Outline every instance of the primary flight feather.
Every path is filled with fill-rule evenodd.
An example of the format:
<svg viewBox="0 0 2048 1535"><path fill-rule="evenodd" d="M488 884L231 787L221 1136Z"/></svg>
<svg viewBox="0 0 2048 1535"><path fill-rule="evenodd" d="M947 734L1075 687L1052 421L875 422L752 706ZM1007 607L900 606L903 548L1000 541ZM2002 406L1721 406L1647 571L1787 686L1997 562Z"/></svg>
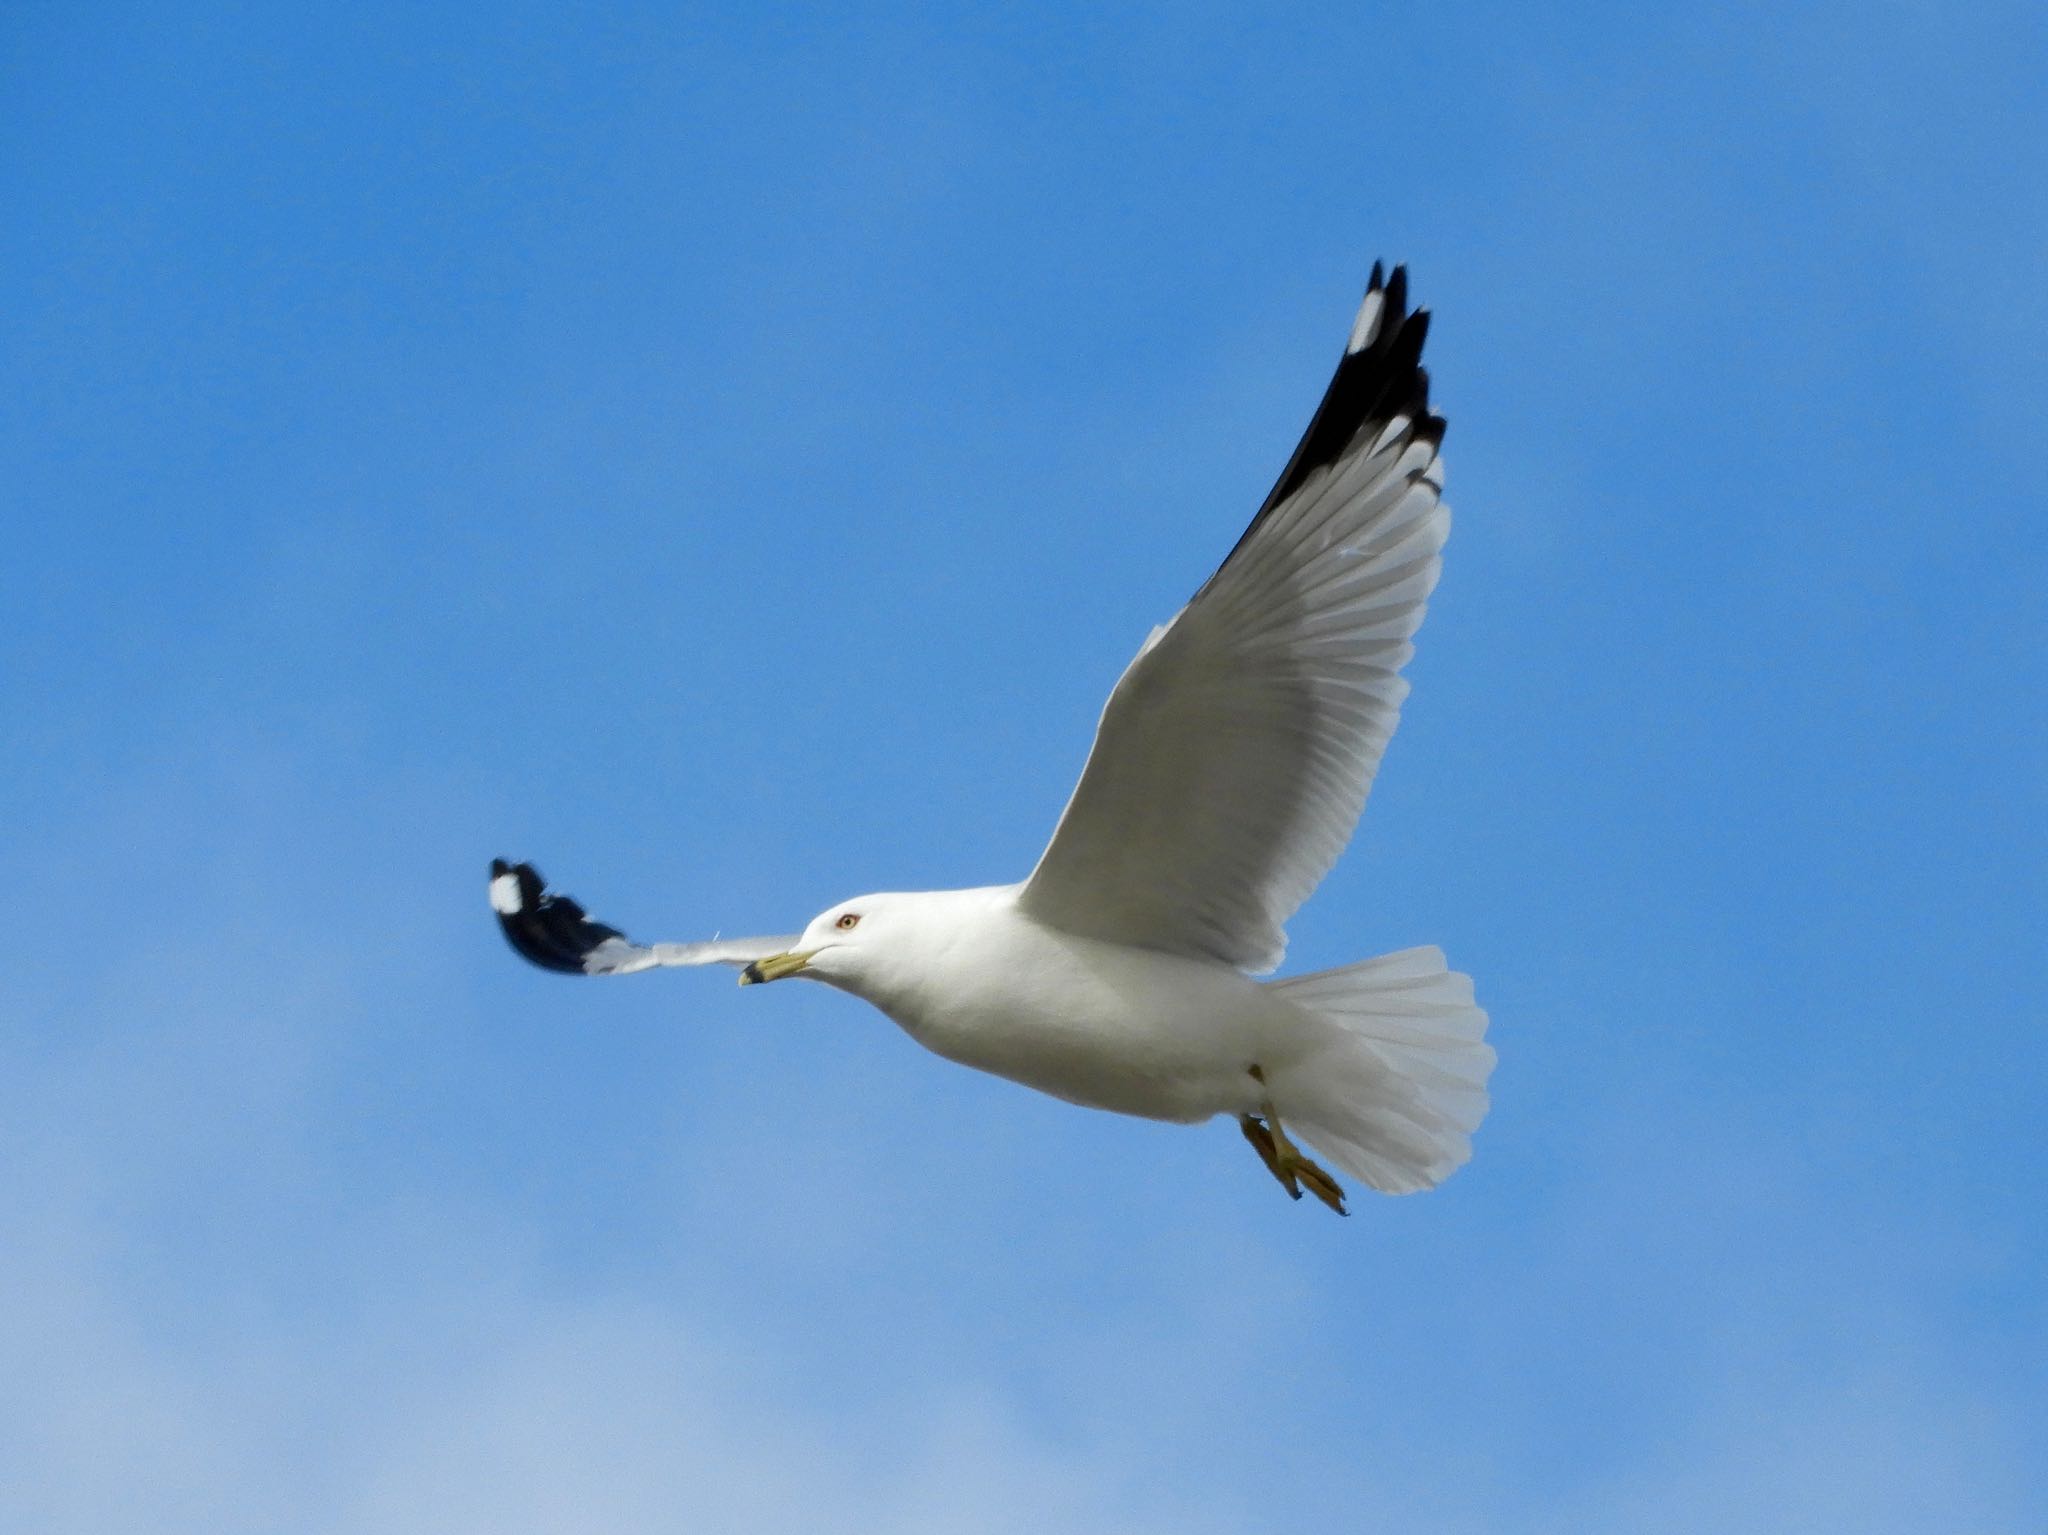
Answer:
<svg viewBox="0 0 2048 1535"><path fill-rule="evenodd" d="M531 865L493 861L490 900L514 949L543 968L594 975L723 962L742 966L742 984L802 975L866 998L934 1052L1087 1106L1179 1122L1232 1114L1270 1171L1296 1199L1304 1188L1342 1214L1345 1196L1333 1176L1294 1145L1290 1130L1343 1169L1387 1193L1430 1188L1468 1159L1494 1059L1470 982L1428 947L1272 983L1252 979L1281 962L1286 921L1336 861L1355 828L1408 687L1400 675L1438 575L1450 514L1441 499L1443 419L1431 412L1421 356L1429 315L1407 309L1405 271L1375 269L1335 375L1291 460L1235 548L1187 606L1149 637L1108 698L1084 772L1036 869L1019 885L857 897L818 915L800 935L691 944L637 945L545 887Z"/></svg>

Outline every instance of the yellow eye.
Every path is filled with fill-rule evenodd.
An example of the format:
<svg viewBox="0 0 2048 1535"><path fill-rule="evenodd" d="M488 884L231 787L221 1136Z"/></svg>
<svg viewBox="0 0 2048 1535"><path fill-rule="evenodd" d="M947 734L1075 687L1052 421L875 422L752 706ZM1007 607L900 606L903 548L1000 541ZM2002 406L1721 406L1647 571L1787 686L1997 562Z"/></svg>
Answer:
<svg viewBox="0 0 2048 1535"><path fill-rule="evenodd" d="M835 924L836 929L847 930L854 928L860 920L859 914L848 913L841 916Z"/></svg>

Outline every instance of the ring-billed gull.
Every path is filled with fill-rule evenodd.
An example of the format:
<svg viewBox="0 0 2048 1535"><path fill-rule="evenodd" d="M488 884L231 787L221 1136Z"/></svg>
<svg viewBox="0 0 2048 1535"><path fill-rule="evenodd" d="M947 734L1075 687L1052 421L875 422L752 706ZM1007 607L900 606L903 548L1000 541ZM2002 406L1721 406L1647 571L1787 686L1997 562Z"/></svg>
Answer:
<svg viewBox="0 0 2048 1535"><path fill-rule="evenodd" d="M636 944L546 887L532 865L493 861L489 897L512 946L538 966L578 974L622 974L664 966L740 964L742 985L800 975L865 998L936 1054L1086 1106L1179 1123L1232 1114L1272 1174L1298 1200L1304 1187L1341 1214L1345 1195L1332 1176L1297 1147L1290 1130L1341 1168L1389 1194L1431 1188L1468 1159L1494 1060L1469 977L1448 970L1440 950L1419 947L1300 977L1260 982L1283 958L1285 922L1324 876L1351 837L1408 687L1400 675L1438 574L1450 515L1441 500L1443 419L1431 412L1421 355L1429 314L1407 309L1405 270L1375 268L1334 378L1280 479L1222 566L1174 618L1152 632L1110 695L1082 776L1035 870L1019 885L854 897L819 914L799 935L690 944Z"/></svg>

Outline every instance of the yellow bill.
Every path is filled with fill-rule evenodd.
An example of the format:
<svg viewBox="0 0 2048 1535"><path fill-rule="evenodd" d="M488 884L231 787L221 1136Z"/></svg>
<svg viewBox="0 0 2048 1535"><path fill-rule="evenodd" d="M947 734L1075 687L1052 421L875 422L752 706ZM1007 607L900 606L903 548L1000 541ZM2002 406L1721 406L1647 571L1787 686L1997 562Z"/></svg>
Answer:
<svg viewBox="0 0 2048 1535"><path fill-rule="evenodd" d="M779 954L751 962L742 970L738 983L742 986L776 980L795 974L803 970L816 950Z"/></svg>

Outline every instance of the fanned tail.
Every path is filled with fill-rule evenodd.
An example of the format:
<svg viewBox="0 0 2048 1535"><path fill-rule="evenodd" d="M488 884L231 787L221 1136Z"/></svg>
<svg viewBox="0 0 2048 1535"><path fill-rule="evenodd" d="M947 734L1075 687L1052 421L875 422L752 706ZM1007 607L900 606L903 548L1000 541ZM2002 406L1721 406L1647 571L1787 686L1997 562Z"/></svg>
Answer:
<svg viewBox="0 0 2048 1535"><path fill-rule="evenodd" d="M1276 1106L1290 1129L1336 1164L1384 1193L1406 1193L1432 1188L1470 1159L1470 1137L1489 1109L1487 1083L1497 1058L1484 1039L1488 1017L1475 1003L1471 978L1448 969L1441 950L1424 946L1269 984L1270 990L1321 1021L1324 1043L1272 1084Z"/></svg>

